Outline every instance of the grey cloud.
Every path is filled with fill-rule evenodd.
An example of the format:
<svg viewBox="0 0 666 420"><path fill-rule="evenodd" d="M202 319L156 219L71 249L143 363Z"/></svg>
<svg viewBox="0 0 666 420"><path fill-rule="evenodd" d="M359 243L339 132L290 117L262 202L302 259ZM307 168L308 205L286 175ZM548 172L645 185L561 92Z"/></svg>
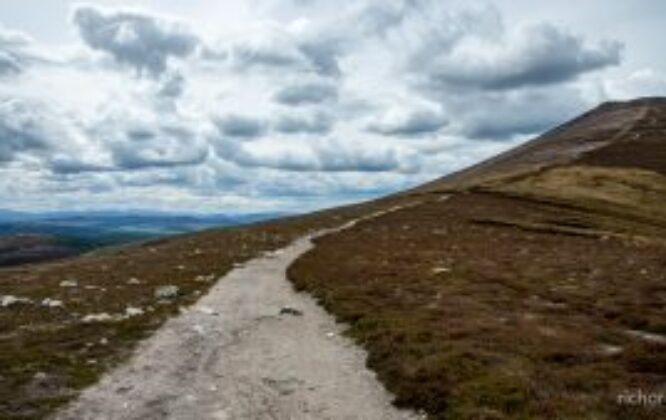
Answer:
<svg viewBox="0 0 666 420"><path fill-rule="evenodd" d="M22 69L22 65L20 64L18 59L7 52L0 50L0 76L7 75L11 75L20 73Z"/></svg>
<svg viewBox="0 0 666 420"><path fill-rule="evenodd" d="M534 91L523 91L508 95L479 94L451 104L451 113L455 115L459 131L464 135L474 139L505 140L517 135L535 135L566 121L583 111L587 106L575 91L568 89L555 90L541 89Z"/></svg>
<svg viewBox="0 0 666 420"><path fill-rule="evenodd" d="M49 167L56 175L70 175L86 173L114 171L113 167L90 163L82 161L72 156L62 155L58 155L51 159L50 158Z"/></svg>
<svg viewBox="0 0 666 420"><path fill-rule="evenodd" d="M0 25L0 76L16 75L22 72L25 68L27 64L36 58L27 50L32 44L32 40L24 34L3 29Z"/></svg>
<svg viewBox="0 0 666 420"><path fill-rule="evenodd" d="M62 134L58 132L58 128L50 125L51 120L43 113L43 109L37 105L13 99L0 99L0 162L9 162L15 159L18 154L29 152L43 154L54 148Z"/></svg>
<svg viewBox="0 0 666 420"><path fill-rule="evenodd" d="M568 81L588 72L619 64L621 59L622 44L615 42L605 41L594 47L586 45L582 38L564 32L550 25L541 25L527 29L519 42L501 46L499 50L486 55L483 50L466 52L461 54L452 53L442 60L435 60L428 72L428 88L441 87L452 89L469 88L493 90L513 89L518 87L545 85Z"/></svg>
<svg viewBox="0 0 666 420"><path fill-rule="evenodd" d="M286 105L297 106L311 104L316 104L336 99L338 95L337 88L335 85L323 83L306 83L304 84L297 84L284 87L275 94L274 99L278 102Z"/></svg>
<svg viewBox="0 0 666 420"><path fill-rule="evenodd" d="M201 57L210 61L227 61L238 73L250 70L279 71L290 70L305 73L313 73L326 77L337 77L341 74L338 61L339 57L342 53L341 46L341 40L337 37L326 37L319 35L311 35L300 39L289 33L274 30L263 34L259 38L224 46L203 48Z"/></svg>
<svg viewBox="0 0 666 420"><path fill-rule="evenodd" d="M197 141L196 134L184 127L164 126L156 129L148 127L127 130L121 140L111 144L114 162L120 169L133 170L148 168L186 166L199 164L204 162L208 156L208 146Z"/></svg>
<svg viewBox="0 0 666 420"><path fill-rule="evenodd" d="M214 122L219 131L225 136L250 139L260 137L266 132L266 123L260 120L248 117L237 115L230 115L216 119Z"/></svg>
<svg viewBox="0 0 666 420"><path fill-rule="evenodd" d="M302 172L384 172L406 170L406 166L394 149L387 148L371 150L345 146L334 140L328 139L319 139L305 147L292 148L260 153L255 150L249 150L242 144L235 143L224 139L219 139L216 143L216 149L218 156L239 166L247 168L269 168L283 171ZM407 170L413 170L412 166Z"/></svg>
<svg viewBox="0 0 666 420"><path fill-rule="evenodd" d="M303 133L312 134L327 134L333 129L333 121L331 117L321 112L319 112L312 115L303 115L299 116L293 115L286 115L279 118L275 125L275 130L282 133L287 134Z"/></svg>
<svg viewBox="0 0 666 420"><path fill-rule="evenodd" d="M320 39L312 40L301 45L300 48L303 53L310 61L316 72L322 75L334 77L339 77L341 73L338 60L341 53L341 49L340 40L333 38L328 39Z"/></svg>
<svg viewBox="0 0 666 420"><path fill-rule="evenodd" d="M436 132L448 124L447 118L440 112L436 112L429 110L416 110L408 113L392 115L390 113L376 121L372 122L368 125L367 130L375 133L390 136L400 136L407 137L418 136Z"/></svg>
<svg viewBox="0 0 666 420"><path fill-rule="evenodd" d="M158 93L159 96L165 98L177 98L183 95L186 85L186 81L184 77L180 74L172 74L165 78L159 88Z"/></svg>
<svg viewBox="0 0 666 420"><path fill-rule="evenodd" d="M271 68L276 67L280 68L291 67L295 67L304 65L304 60L302 55L298 51L277 49L273 50L268 47L255 47L244 45L240 45L233 48L230 55L234 66L240 70L243 70L254 67L264 67ZM225 57L227 56L221 53L217 53Z"/></svg>
<svg viewBox="0 0 666 420"><path fill-rule="evenodd" d="M73 15L73 21L86 44L93 49L103 51L109 54L119 63L132 66L140 73L146 73L154 76L162 73L166 70L169 57L186 57L194 52L199 43L199 39L181 25L138 13L125 11L111 11L90 5L84 5L76 8Z"/></svg>

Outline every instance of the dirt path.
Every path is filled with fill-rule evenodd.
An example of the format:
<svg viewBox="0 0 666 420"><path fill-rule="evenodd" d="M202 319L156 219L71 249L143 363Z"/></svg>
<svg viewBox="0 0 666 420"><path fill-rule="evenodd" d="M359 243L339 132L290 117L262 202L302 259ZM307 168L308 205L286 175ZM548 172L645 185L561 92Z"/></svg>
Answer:
<svg viewBox="0 0 666 420"><path fill-rule="evenodd" d="M228 274L204 297L186 313L169 321L151 338L142 344L131 361L103 378L100 383L85 391L78 400L55 418L62 419L138 419L295 420L356 419L369 420L416 419L420 416L393 408L390 396L365 366L366 353L342 336L342 327L307 295L295 292L285 276L286 269L294 260L312 247L310 239L304 238L283 249L252 261ZM283 308L293 308L301 313L286 313ZM356 223L349 223L340 229L349 228Z"/></svg>

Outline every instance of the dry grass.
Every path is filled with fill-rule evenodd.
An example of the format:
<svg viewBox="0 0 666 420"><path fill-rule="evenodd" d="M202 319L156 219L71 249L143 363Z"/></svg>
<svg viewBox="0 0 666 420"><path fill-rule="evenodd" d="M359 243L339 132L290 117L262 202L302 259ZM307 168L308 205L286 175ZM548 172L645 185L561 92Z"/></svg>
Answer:
<svg viewBox="0 0 666 420"><path fill-rule="evenodd" d="M220 277L235 265L281 246L310 231L340 225L346 221L418 196L424 204L357 224L354 228L319 239L317 247L291 266L288 274L297 286L314 294L331 312L350 325L349 334L369 350L369 364L402 405L426 410L432 419L665 419L664 407L627 407L616 404L617 394L629 390L666 393L666 299L666 143L663 138L666 110L656 103L643 115L647 102L628 107L612 104L581 118L520 149L454 177L432 183L389 200L249 227L220 230L99 253L55 264L0 271L0 294L32 299L32 303L0 308L0 418L43 418L128 355L139 340L152 332L182 307L191 304L214 283L201 279ZM128 307L144 309L145 314L124 320L85 324L82 317L97 313L124 314ZM179 296L160 302L154 297L155 288L166 285L179 286ZM47 298L62 300L63 308L47 308L38 303ZM436 192L456 191L451 201L439 201ZM61 287L62 281L76 281L76 288Z"/></svg>
<svg viewBox="0 0 666 420"><path fill-rule="evenodd" d="M495 218L487 221L514 225L523 228L531 226L537 229L553 230L565 233L618 237L630 242L658 242L666 245L666 177L651 171L629 168L611 168L580 166L550 168L520 177L499 178L474 186L473 191L511 197L524 202L539 202L576 212L576 216L566 218L535 214L526 220L499 220Z"/></svg>
<svg viewBox="0 0 666 420"><path fill-rule="evenodd" d="M0 308L0 419L32 419L43 418L76 395L80 389L95 382L101 374L126 358L140 340L148 336L167 319L197 300L222 276L234 266L268 251L283 247L295 239L315 230L337 226L352 218L371 212L380 203L371 203L296 218L244 227L215 230L106 251L102 250L82 257L50 264L0 270L0 295L31 299L31 303L19 303ZM156 288L170 285L179 287L178 295L169 299L156 299ZM106 313L119 319L106 322L83 322L84 316ZM145 313L125 319L120 319L129 308L139 308ZM61 300L63 307L48 307L41 304L46 299ZM68 282L75 282L76 287L64 287Z"/></svg>
<svg viewBox="0 0 666 420"><path fill-rule="evenodd" d="M666 248L655 244L639 245L611 237L528 230L478 221L492 219L522 220L537 219L575 221L587 213L546 204L482 194L457 195L448 202L431 202L358 225L355 229L320 239L317 248L296 262L289 274L297 286L316 295L327 308L350 325L349 334L369 350L369 364L398 399L398 404L425 409L433 419L559 418L563 419L648 418L659 413L643 409L630 412L615 403L616 394L626 389L664 390L666 347L629 334L630 329L666 334Z"/></svg>

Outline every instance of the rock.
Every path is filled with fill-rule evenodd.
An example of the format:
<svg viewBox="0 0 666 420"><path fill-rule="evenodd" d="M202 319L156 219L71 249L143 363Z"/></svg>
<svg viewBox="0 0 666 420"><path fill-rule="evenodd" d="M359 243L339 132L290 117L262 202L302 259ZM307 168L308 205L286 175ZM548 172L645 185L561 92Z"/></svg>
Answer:
<svg viewBox="0 0 666 420"><path fill-rule="evenodd" d="M125 317L127 318L131 318L136 316L140 316L144 314L144 310L143 309L134 307L128 306L125 311Z"/></svg>
<svg viewBox="0 0 666 420"><path fill-rule="evenodd" d="M63 280L59 285L60 287L67 288L73 288L78 287L78 282L74 280Z"/></svg>
<svg viewBox="0 0 666 420"><path fill-rule="evenodd" d="M26 298L22 298L9 295L5 296L1 296L3 297L0 299L0 306L3 307L7 307L12 306L18 304L28 304L32 303L31 299Z"/></svg>
<svg viewBox="0 0 666 420"><path fill-rule="evenodd" d="M132 285L140 285L141 283L141 281L136 278L132 278L127 281L127 284Z"/></svg>
<svg viewBox="0 0 666 420"><path fill-rule="evenodd" d="M38 381L43 381L47 379L48 379L48 375L46 373L42 372L38 372L33 376L33 380Z"/></svg>
<svg viewBox="0 0 666 420"><path fill-rule="evenodd" d="M199 282L207 283L215 280L216 275L215 274L211 274L209 275L200 275L195 278L194 281Z"/></svg>
<svg viewBox="0 0 666 420"><path fill-rule="evenodd" d="M51 308L62 307L64 306L63 302L59 300L49 298L45 298L41 303L41 305L47 307Z"/></svg>
<svg viewBox="0 0 666 420"><path fill-rule="evenodd" d="M212 308L204 306L203 306L199 308L198 307L197 312L207 315L217 315L218 313Z"/></svg>
<svg viewBox="0 0 666 420"><path fill-rule="evenodd" d="M303 316L303 312L297 309L289 307L283 307L280 311L280 315Z"/></svg>
<svg viewBox="0 0 666 420"><path fill-rule="evenodd" d="M447 273L451 272L451 269L446 267L436 267L432 269L432 273L435 274L440 274Z"/></svg>
<svg viewBox="0 0 666 420"><path fill-rule="evenodd" d="M99 314L89 314L82 318L82 322L86 323L101 322L105 322L114 321L115 319L114 317L107 313L101 313Z"/></svg>
<svg viewBox="0 0 666 420"><path fill-rule="evenodd" d="M621 346L609 345L601 345L599 349L600 353L605 354L603 355L613 356L617 355L623 352L623 348Z"/></svg>
<svg viewBox="0 0 666 420"><path fill-rule="evenodd" d="M179 293L179 287L172 285L164 286L156 288L154 295L158 299L169 299L177 297Z"/></svg>

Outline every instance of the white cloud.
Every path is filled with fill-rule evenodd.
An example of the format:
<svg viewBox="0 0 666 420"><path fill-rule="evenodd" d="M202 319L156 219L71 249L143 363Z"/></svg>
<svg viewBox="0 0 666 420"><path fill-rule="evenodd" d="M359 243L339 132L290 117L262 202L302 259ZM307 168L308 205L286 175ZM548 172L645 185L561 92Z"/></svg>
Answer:
<svg viewBox="0 0 666 420"><path fill-rule="evenodd" d="M77 27L82 38L90 48L108 53L120 63L132 66L139 72L158 76L166 70L168 60L172 57L183 58L193 53L199 42L198 38L194 35L183 25L153 16L137 12L106 9L91 4L78 6L74 9L72 20Z"/></svg>
<svg viewBox="0 0 666 420"><path fill-rule="evenodd" d="M416 0L337 2L325 0L262 0L186 3L160 2L159 6L179 19L149 10L157 1L141 0L142 9L127 9L109 1L95 1L74 7L71 22L78 35L76 43L57 47L38 44L25 35L1 29L0 41L0 179L20 177L27 185L19 194L11 182L0 182L0 197L15 197L17 207L75 206L118 207L129 201L134 207L233 208L255 209L312 207L376 195L415 184L486 157L578 113L600 98L664 92L663 75L645 70L626 77L608 76L604 70L620 62L619 43L576 36L577 32L548 23L508 25L496 7L470 7L456 1ZM596 88L603 94L589 95Z"/></svg>
<svg viewBox="0 0 666 420"><path fill-rule="evenodd" d="M484 89L511 89L526 86L538 86L568 81L588 72L619 64L622 45L617 42L605 41L594 47L586 46L581 38L565 32L548 24L527 27L498 43L496 39L483 39L475 38L467 39L455 46L449 54L439 57L433 56L432 62L428 63L431 67L427 75L427 84L455 89L473 88Z"/></svg>

